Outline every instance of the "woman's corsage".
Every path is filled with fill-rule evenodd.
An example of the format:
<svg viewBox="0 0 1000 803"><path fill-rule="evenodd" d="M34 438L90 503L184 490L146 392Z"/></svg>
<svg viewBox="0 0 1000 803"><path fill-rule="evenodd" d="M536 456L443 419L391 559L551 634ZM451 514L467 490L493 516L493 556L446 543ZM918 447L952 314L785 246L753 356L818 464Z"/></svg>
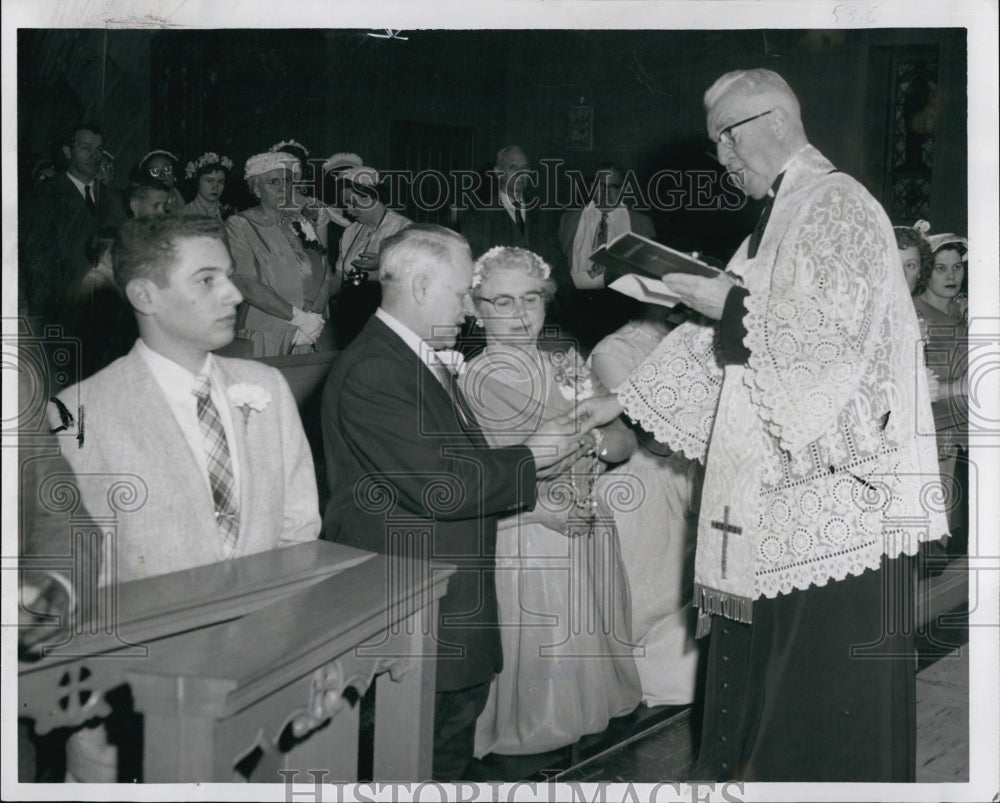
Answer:
<svg viewBox="0 0 1000 803"><path fill-rule="evenodd" d="M292 222L292 228L296 235L306 248L310 248L322 252L324 249L322 243L319 241L312 223L304 219L297 219Z"/></svg>
<svg viewBox="0 0 1000 803"><path fill-rule="evenodd" d="M569 401L580 401L594 396L595 390L592 376L588 368L578 356L573 348L566 351L557 350L550 353L550 358L554 368L554 378L561 396Z"/></svg>
<svg viewBox="0 0 1000 803"><path fill-rule="evenodd" d="M270 404L271 398L267 390L258 385L246 383L239 383L228 387L227 395L231 405L240 409L243 414L245 427L248 421L251 411L261 412Z"/></svg>

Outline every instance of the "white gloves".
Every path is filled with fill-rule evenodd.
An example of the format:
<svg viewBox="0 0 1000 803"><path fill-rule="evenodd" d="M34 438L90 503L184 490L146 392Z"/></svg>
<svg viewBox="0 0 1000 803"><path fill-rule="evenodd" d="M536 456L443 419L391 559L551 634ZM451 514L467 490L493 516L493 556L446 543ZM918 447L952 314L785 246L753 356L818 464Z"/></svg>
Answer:
<svg viewBox="0 0 1000 803"><path fill-rule="evenodd" d="M320 313L312 312L305 312L297 307L293 307L293 315L290 322L297 328L293 341L293 346L310 345L318 339L326 321Z"/></svg>

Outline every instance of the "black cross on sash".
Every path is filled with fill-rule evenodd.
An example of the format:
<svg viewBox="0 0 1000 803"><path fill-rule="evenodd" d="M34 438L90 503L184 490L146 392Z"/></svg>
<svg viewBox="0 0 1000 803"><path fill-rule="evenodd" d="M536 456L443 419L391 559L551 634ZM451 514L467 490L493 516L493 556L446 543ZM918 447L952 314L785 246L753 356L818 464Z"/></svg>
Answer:
<svg viewBox="0 0 1000 803"><path fill-rule="evenodd" d="M723 579L727 579L727 557L728 537L729 533L742 534L742 528L729 523L729 506L725 506L723 521L710 521L711 528L721 530L723 534L721 569Z"/></svg>

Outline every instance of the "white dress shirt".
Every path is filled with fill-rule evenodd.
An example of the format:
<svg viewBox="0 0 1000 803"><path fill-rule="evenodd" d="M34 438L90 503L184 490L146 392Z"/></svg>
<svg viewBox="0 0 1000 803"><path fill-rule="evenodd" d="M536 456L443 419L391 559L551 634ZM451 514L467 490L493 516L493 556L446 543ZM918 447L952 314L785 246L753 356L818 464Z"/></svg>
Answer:
<svg viewBox="0 0 1000 803"><path fill-rule="evenodd" d="M507 212L511 220L516 223L516 217L514 204L513 200L504 192L502 191L498 193L503 207ZM524 218L526 211L526 204L522 199L519 203L522 210L522 218Z"/></svg>
<svg viewBox="0 0 1000 803"><path fill-rule="evenodd" d="M95 179L88 183L83 182L76 178L71 172L67 171L66 174L72 183L76 186L82 197L86 200L86 187L90 187L91 191L91 195L94 202L96 205L97 199L97 195L95 189Z"/></svg>
<svg viewBox="0 0 1000 803"><path fill-rule="evenodd" d="M376 310L375 315L394 331L430 370L443 386L448 389L447 381L441 371L441 367L445 365L438 357L434 349L427 342L423 340L404 324L380 307Z"/></svg>
<svg viewBox="0 0 1000 803"><path fill-rule="evenodd" d="M201 471L208 493L212 493L205 447L197 412L197 399L193 392L196 375L150 348L140 338L137 342L137 352L151 371L166 400L169 407L195 457ZM226 436L234 480L235 499L239 499L240 468L236 444L232 409L210 352L198 373L209 374L211 389L211 399L217 410Z"/></svg>

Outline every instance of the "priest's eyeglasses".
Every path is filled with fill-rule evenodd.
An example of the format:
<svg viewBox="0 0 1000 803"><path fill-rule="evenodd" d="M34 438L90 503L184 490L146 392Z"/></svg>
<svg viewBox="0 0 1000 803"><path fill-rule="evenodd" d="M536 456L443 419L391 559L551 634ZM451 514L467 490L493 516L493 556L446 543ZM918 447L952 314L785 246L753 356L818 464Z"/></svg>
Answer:
<svg viewBox="0 0 1000 803"><path fill-rule="evenodd" d="M494 298L488 298L482 297L477 300L489 303L498 313L507 314L514 311L516 305L519 301L524 310L529 311L533 311L541 308L544 304L546 296L541 292L528 292L521 296L517 297L509 295L500 295Z"/></svg>
<svg viewBox="0 0 1000 803"><path fill-rule="evenodd" d="M771 113L774 109L769 110L734 123L722 129L719 133L717 142L731 148L735 145L735 140L732 131L737 128Z"/></svg>

